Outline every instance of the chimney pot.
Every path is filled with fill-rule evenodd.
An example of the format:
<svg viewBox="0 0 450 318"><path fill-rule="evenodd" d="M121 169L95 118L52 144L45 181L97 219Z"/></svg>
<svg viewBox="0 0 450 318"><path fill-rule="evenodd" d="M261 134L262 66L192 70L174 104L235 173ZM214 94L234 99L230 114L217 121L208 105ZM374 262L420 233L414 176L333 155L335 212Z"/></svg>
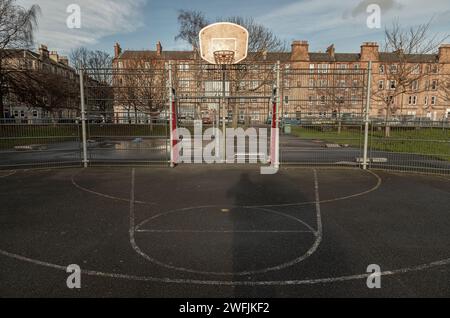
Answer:
<svg viewBox="0 0 450 318"><path fill-rule="evenodd" d="M331 44L327 49L326 51L329 56L333 58L334 58L335 54L335 49L334 44Z"/></svg>
<svg viewBox="0 0 450 318"><path fill-rule="evenodd" d="M117 41L114 47L114 57L117 58L119 57L122 51L120 44Z"/></svg>

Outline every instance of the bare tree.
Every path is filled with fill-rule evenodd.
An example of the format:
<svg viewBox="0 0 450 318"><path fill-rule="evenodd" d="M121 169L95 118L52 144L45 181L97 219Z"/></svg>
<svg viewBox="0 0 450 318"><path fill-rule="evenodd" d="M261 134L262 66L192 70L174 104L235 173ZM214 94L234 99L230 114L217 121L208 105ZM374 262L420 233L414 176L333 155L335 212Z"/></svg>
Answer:
<svg viewBox="0 0 450 318"><path fill-rule="evenodd" d="M261 54L272 51L285 51L287 46L285 42L280 39L268 28L258 23L252 18L246 18L238 16L231 16L233 17L219 18L215 22L220 22L222 21L234 23L245 27L249 32L249 52ZM190 44L195 50L198 50L199 46L198 36L201 29L211 23L202 12L190 10L180 10L178 16L179 28L179 32L175 39L178 40L183 40ZM260 57L253 54L251 57L257 59Z"/></svg>
<svg viewBox="0 0 450 318"><path fill-rule="evenodd" d="M13 49L20 48L29 48L33 43L33 38L34 32L37 26L37 18L40 11L39 6L34 5L27 9L17 5L15 0L2 0L0 3L0 118L4 118L4 99L10 92L10 88L16 86L16 80L22 76L17 76L17 72L23 72L19 69L17 69L17 65L11 64L11 56L17 52Z"/></svg>
<svg viewBox="0 0 450 318"><path fill-rule="evenodd" d="M152 125L155 120L165 108L167 96L166 81L164 69L164 64L159 61L153 61L149 59L136 59L127 61L127 68L119 70L114 76L115 80L114 89L115 100L119 102L123 109L127 112L128 122L132 124L132 112L136 124L139 120L139 114L144 114L146 118L143 119Z"/></svg>
<svg viewBox="0 0 450 318"><path fill-rule="evenodd" d="M258 23L252 18L245 18L237 16L218 18L216 22L224 21L234 23L245 27L249 32L249 53L247 61L263 61L268 52L275 51L286 51L286 44L280 39L268 28ZM230 85L229 90L234 93L238 93L242 96L260 91L269 84L273 74L264 67L259 70L259 76L254 76L258 69L252 69L247 65L243 65L237 68L228 69L226 72L226 79ZM198 52L199 49L198 36L201 29L210 23L203 13L196 11L182 11L179 12L178 20L180 25L179 33L175 39L177 40L181 39L192 45L193 49ZM238 122L238 102L231 102L233 111L233 126L236 127ZM194 78L202 78L204 69L199 68ZM196 53L196 57L199 59L200 55Z"/></svg>
<svg viewBox="0 0 450 318"><path fill-rule="evenodd" d="M112 58L109 53L97 50L96 51L92 51L82 47L83 48L78 48L71 51L70 55L70 59L72 64L77 69L86 68L88 69L99 70L111 68L112 64Z"/></svg>
<svg viewBox="0 0 450 318"><path fill-rule="evenodd" d="M28 69L15 73L15 80L10 83L11 90L15 92L16 99L21 103L31 108L38 108L50 112L55 120L59 111L69 109L78 110L79 100L79 90L76 79L49 71L34 69Z"/></svg>
<svg viewBox="0 0 450 318"><path fill-rule="evenodd" d="M113 90L112 85L113 79L113 75L111 71L112 65L112 58L110 54L98 50L94 51L81 47L71 51L70 56L71 62L77 70L84 69L86 77L85 81L86 87L87 85L86 93L89 97L89 111L94 112L98 112L106 118L112 116L113 106Z"/></svg>
<svg viewBox="0 0 450 318"><path fill-rule="evenodd" d="M314 78L315 88L315 92L319 98L318 102L319 109L321 105L323 111L331 111L336 118L338 125L338 134L340 134L342 129L342 112L343 108L349 109L352 108L353 98L362 99L362 90L360 81L360 77L357 71L348 72L347 69L335 69L330 70L331 74L327 73L322 74L318 73ZM361 107L357 110L361 112Z"/></svg>
<svg viewBox="0 0 450 318"><path fill-rule="evenodd" d="M420 59L421 55L436 53L437 49L442 42L448 38L448 34L440 37L438 34L430 34L431 20L427 23L406 29L402 28L398 21L394 21L391 28L385 30L385 36L384 51L391 53L393 57L389 64L383 66L388 68L385 71L388 82L388 87L381 87L377 88L372 96L372 99L383 104L385 112L385 136L390 137L390 128L389 121L391 115L400 109L403 102L399 103L397 99L403 99L405 93L417 92L421 89L419 86L420 80L428 76L431 70L425 70L421 69ZM437 64L430 68L437 67Z"/></svg>
<svg viewBox="0 0 450 318"><path fill-rule="evenodd" d="M450 108L450 75L446 75L439 86L439 94L442 99L447 102L448 107Z"/></svg>
<svg viewBox="0 0 450 318"><path fill-rule="evenodd" d="M179 32L175 39L176 40L184 40L192 46L194 50L198 50L199 46L199 42L198 35L202 28L203 28L209 24L208 20L202 12L189 10L179 10L178 18L179 28Z"/></svg>

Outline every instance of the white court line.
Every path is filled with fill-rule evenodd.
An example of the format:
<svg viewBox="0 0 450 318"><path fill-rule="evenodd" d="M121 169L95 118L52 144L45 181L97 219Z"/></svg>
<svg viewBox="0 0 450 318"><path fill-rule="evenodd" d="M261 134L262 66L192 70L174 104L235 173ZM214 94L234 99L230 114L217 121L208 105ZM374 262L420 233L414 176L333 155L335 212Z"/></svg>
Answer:
<svg viewBox="0 0 450 318"><path fill-rule="evenodd" d="M293 216L265 208L258 208L281 216L289 218L304 225L309 228L315 237L315 241L307 252L291 261L279 265L258 270L237 272L217 272L193 270L188 268L174 266L161 262L142 251L136 243L135 238L136 229L138 229L149 221L164 215L184 210L191 210L199 207L189 207L182 209L161 213L145 220L136 226L135 222L134 205L134 185L135 173L133 168L130 201L130 228L129 232L130 236L130 244L137 254L141 256L145 259L155 264L168 269L190 273L209 275L232 276L239 276L261 274L273 271L278 271L295 265L303 261L316 252L322 240L322 226L320 209L319 184L316 170L314 170L315 205L316 209L317 228L315 229L303 221Z"/></svg>
<svg viewBox="0 0 450 318"><path fill-rule="evenodd" d="M306 285L325 284L365 279L372 275L372 273L357 274L353 275L334 277L312 279L296 280L272 281L232 281L210 280L180 279L157 277L111 273L91 270L81 270L82 274L89 276L145 282L172 284L197 285L230 286L279 286ZM438 267L446 266L450 264L450 258L414 266L381 272L378 276L390 276L415 272L431 269ZM36 265L59 270L66 272L67 266L60 265L30 258L2 250L0 250L0 254L7 257Z"/></svg>
<svg viewBox="0 0 450 318"><path fill-rule="evenodd" d="M198 234L206 233L204 234L213 233L222 233L226 234L243 233L281 233L316 233L311 231L291 230L235 230L162 230L140 229L142 230L137 230L134 232L141 233L200 233Z"/></svg>
<svg viewBox="0 0 450 318"><path fill-rule="evenodd" d="M5 178L13 175L17 173L17 171L16 170L12 170L9 174L3 175L0 176L0 178Z"/></svg>
<svg viewBox="0 0 450 318"><path fill-rule="evenodd" d="M366 195L367 194L375 191L379 189L382 183L382 180L380 176L379 176L375 173L369 170L364 170L367 172L373 175L377 180L377 184L373 187L370 189L363 192L358 193L342 197L331 199L323 200L318 202L319 204L330 203L344 200L351 199L357 197ZM252 207L256 208L263 207L277 207L300 206L305 205L316 204L317 202L318 201L311 201L309 202L288 203L284 204L263 205L245 206L246 207Z"/></svg>
<svg viewBox="0 0 450 318"><path fill-rule="evenodd" d="M129 202L130 202L130 200L125 198L122 198L105 194L88 189L81 186L75 181L75 176L79 174L79 172L71 176L71 181L73 185L74 186L80 190L81 190L85 192L106 198L118 201ZM135 203L137 203L145 205L157 205L157 203L141 201L135 201Z"/></svg>
<svg viewBox="0 0 450 318"><path fill-rule="evenodd" d="M82 270L82 274L89 276L116 279L121 279L131 281L172 284L225 286L250 286L254 287L261 286L280 286L307 285L326 284L349 281L366 279L373 274L370 273L358 274L343 276L312 279L294 280L270 281L237 281L209 280L181 279L159 277L145 276L111 273L92 270ZM450 258L433 262L381 272L379 276L390 276L404 274L426 270L449 265L450 263ZM3 250L0 250L0 254L7 257L39 266L60 270L66 272L67 266L60 265L31 258ZM134 203L130 199L130 210L132 210L134 215ZM134 173L132 173L132 185L134 182ZM130 232L130 236L134 237L134 233ZM131 197L134 198L134 193Z"/></svg>
<svg viewBox="0 0 450 318"><path fill-rule="evenodd" d="M378 175L372 171L366 170L365 172L372 174L377 180L377 184L372 188L366 191L347 196L332 199L324 200L320 201L321 204L325 203L329 203L338 201L345 200L365 195L376 190L380 187L382 183L382 179ZM129 199L117 197L105 194L88 189L83 187L76 183L74 177L80 173L78 172L72 176L71 181L74 186L79 189L86 192L99 196L115 200L126 202L130 202ZM315 201L311 201L307 202L298 202L282 204L256 205L242 206L244 208L256 208L275 207L279 207L298 206L315 204ZM140 201L135 200L135 203L145 205L157 205L159 204L154 202ZM214 207L212 206L203 206L206 207ZM201 207L196 208L202 208Z"/></svg>

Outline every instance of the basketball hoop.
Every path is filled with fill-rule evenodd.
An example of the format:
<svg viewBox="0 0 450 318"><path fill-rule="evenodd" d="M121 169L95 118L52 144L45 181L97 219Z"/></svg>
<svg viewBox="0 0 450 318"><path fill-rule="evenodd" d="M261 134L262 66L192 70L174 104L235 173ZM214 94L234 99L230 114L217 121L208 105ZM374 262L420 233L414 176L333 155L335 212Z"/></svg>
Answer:
<svg viewBox="0 0 450 318"><path fill-rule="evenodd" d="M199 42L201 58L211 64L224 65L236 64L242 61L247 57L249 33L244 27L233 23L225 22L219 22L207 26L200 31L199 36Z"/></svg>
<svg viewBox="0 0 450 318"><path fill-rule="evenodd" d="M235 53L234 51L230 50L218 50L220 51L215 51L213 52L215 61L217 65L230 65L234 63Z"/></svg>

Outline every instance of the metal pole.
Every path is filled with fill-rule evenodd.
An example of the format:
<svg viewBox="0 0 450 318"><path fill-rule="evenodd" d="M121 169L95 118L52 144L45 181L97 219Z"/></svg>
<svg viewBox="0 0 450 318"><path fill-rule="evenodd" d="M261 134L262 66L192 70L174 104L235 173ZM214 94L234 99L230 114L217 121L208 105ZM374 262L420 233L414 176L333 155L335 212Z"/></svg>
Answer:
<svg viewBox="0 0 450 318"><path fill-rule="evenodd" d="M85 102L84 81L84 73L82 69L81 68L79 72L80 82L80 93L81 109L81 113L82 135L82 143L83 159L83 163L84 169L88 167L87 146L87 142L86 121L86 117Z"/></svg>
<svg viewBox="0 0 450 318"><path fill-rule="evenodd" d="M169 113L169 117L170 123L169 121L170 139L170 167L174 168L177 160L175 152L175 147L177 143L177 140L175 140L175 131L177 127L176 116L176 109L174 92L172 80L172 62L169 62L168 68L169 78L169 106L170 108Z"/></svg>
<svg viewBox="0 0 450 318"><path fill-rule="evenodd" d="M279 167L279 113L280 106L279 108L280 96L279 90L280 80L280 75L279 73L280 69L280 65L278 61L275 67L276 77L276 81L275 86L273 90L272 97L272 111L271 132L270 155L270 162L275 168Z"/></svg>
<svg viewBox="0 0 450 318"><path fill-rule="evenodd" d="M367 171L368 161L368 153L369 131L369 124L370 106L371 92L372 70L372 61L369 61L368 66L367 84L366 101L365 113L364 122L365 126L364 139L363 162L363 169Z"/></svg>
<svg viewBox="0 0 450 318"><path fill-rule="evenodd" d="M279 166L279 151L280 153L279 144L280 140L279 139L280 133L279 128L280 130L280 106L282 102L281 100L280 79L280 61L277 61L276 68L276 83L277 87L276 92L276 112L277 110L276 131L275 154L275 158L274 165L277 169Z"/></svg>
<svg viewBox="0 0 450 318"><path fill-rule="evenodd" d="M222 162L225 163L226 161L226 114L225 116L226 110L226 105L225 107L226 99L226 65L222 65L222 117L222 134L223 138L222 147Z"/></svg>

